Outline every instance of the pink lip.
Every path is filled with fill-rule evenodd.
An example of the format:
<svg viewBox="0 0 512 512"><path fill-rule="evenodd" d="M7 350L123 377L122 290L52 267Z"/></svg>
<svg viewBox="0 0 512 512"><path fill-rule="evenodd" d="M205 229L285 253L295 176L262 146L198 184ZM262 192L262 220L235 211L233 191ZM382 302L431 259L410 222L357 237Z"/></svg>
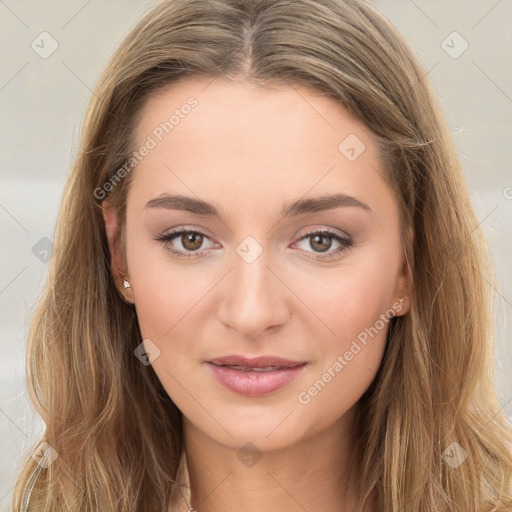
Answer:
<svg viewBox="0 0 512 512"><path fill-rule="evenodd" d="M208 362L208 366L212 369L212 373L218 382L228 389L236 393L246 396L262 396L276 391L284 387L299 375L307 365L307 363L299 363L299 366L290 366L270 371L260 372L249 370L236 369L228 366L220 366L212 362ZM266 364L268 365L254 366L254 368L263 368L267 366L278 366L274 364Z"/></svg>

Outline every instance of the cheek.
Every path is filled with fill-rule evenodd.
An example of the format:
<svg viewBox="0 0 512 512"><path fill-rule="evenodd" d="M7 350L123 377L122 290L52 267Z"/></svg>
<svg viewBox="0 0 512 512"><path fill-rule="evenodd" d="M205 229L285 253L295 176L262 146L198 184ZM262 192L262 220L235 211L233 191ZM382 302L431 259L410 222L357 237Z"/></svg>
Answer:
<svg viewBox="0 0 512 512"><path fill-rule="evenodd" d="M388 312L393 303L396 280L395 261L386 261L386 257L376 252L366 259L360 257L357 263L347 265L331 271L328 277L324 279L318 274L301 279L301 284L297 291L299 296L304 297L304 301L314 314L316 318L321 320L326 328L322 330L327 340L332 339L331 346L341 349L361 332L375 324L384 313Z"/></svg>
<svg viewBox="0 0 512 512"><path fill-rule="evenodd" d="M204 267L182 266L170 263L170 257L163 248L155 244L140 244L140 247L130 247L127 242L127 255L132 285L136 298L136 306L138 319L142 335L148 338L164 341L171 331L174 333L181 323L186 323L187 317L195 305L213 284L208 286L209 281L205 273Z"/></svg>
<svg viewBox="0 0 512 512"><path fill-rule="evenodd" d="M355 404L372 382L380 366L385 349L393 301L395 269L392 261L386 261L386 255L376 252L365 261L362 257L356 265L350 265L336 273L335 279L303 282L302 296L307 297L307 304L316 315L314 321L318 332L322 333L313 341L316 346L317 358L313 373L297 397L299 403L314 409L329 411L329 418L338 417ZM327 328L318 331L318 317ZM312 322L308 327L310 332L314 332L314 326Z"/></svg>
<svg viewBox="0 0 512 512"><path fill-rule="evenodd" d="M187 271L175 265L161 263L161 255L153 254L153 259L147 254L132 253L131 272L133 271L133 287L135 291L137 316L142 338L151 340L159 349L159 355L152 363L152 367L167 393L181 410L190 411L190 394L195 388L201 377L198 361L201 357L200 347L197 342L202 323L196 317L207 314L200 308L204 305L201 301L213 284L209 285L203 270L201 276L194 274L189 266Z"/></svg>

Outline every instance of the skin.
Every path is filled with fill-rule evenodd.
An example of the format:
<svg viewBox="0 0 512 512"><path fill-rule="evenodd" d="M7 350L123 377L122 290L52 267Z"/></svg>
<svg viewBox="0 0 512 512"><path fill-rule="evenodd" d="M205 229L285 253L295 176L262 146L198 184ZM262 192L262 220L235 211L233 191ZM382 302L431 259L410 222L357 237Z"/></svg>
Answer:
<svg viewBox="0 0 512 512"><path fill-rule="evenodd" d="M151 365L171 398L182 411L193 506L201 512L255 511L354 510L353 484L358 478L347 471L347 461L356 436L354 417L358 401L372 381L383 359L388 323L306 404L298 402L298 394L308 390L350 347L359 334L371 326L393 305L397 316L408 313L411 282L400 243L398 202L384 178L371 132L334 101L305 86L264 88L224 78L197 79L178 82L154 95L145 106L136 131L136 148L140 147L156 127L193 95L199 104L137 165L127 199L125 259L113 240L117 225L112 209L104 201L104 216L112 254L112 269L119 283L126 277L132 288L120 290L135 306L143 338L149 338L161 351ZM219 385L205 361L230 354L275 355L309 363L300 376L279 391L260 397L245 397ZM301 199L336 193L348 194L367 204L371 210L352 205L280 219L282 206ZM176 210L144 207L148 201L163 194L180 194L216 204L223 219ZM350 134L355 134L367 148L352 162L337 147ZM250 264L235 251L247 236L253 237L264 251ZM153 239L183 226L207 235L191 242L183 235L165 243ZM334 239L305 236L309 231L324 231L351 237L353 245L336 254L342 245ZM250 441L259 460L249 467L238 456ZM197 246L204 254L183 259L169 252L168 247L192 254ZM328 260L315 259L325 253L335 254ZM400 298L406 298L401 307L395 306Z"/></svg>

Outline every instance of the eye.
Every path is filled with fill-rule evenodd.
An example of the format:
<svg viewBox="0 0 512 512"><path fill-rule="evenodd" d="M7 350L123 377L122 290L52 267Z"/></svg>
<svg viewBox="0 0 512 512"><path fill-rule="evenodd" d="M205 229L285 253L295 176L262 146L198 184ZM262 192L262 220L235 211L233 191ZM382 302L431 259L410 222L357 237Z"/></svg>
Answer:
<svg viewBox="0 0 512 512"><path fill-rule="evenodd" d="M298 243L309 240L309 245L314 251L316 255L313 259L324 260L337 256L352 246L353 242L350 236L345 237L333 232L326 230L317 231L310 231L303 236ZM337 249L331 252L327 253L333 244L333 241L340 245Z"/></svg>
<svg viewBox="0 0 512 512"><path fill-rule="evenodd" d="M192 257L200 257L206 250L199 250L205 239L209 239L208 235L196 230L182 229L177 231L166 234L155 239L163 244L166 250L179 257L189 258ZM172 245L169 245L176 239L181 244L181 248L176 248Z"/></svg>
<svg viewBox="0 0 512 512"><path fill-rule="evenodd" d="M154 239L163 244L166 250L180 258L201 257L208 250L204 248L200 249L204 241L210 239L207 235L197 230L185 229L181 229L161 236ZM296 244L303 242L309 239L309 246L316 255L313 259L324 260L335 257L350 248L353 243L351 237L345 237L333 232L326 230L317 230L306 233ZM330 252L326 252L333 246L333 241L338 244L338 248ZM176 240L182 247L177 247L172 243ZM309 252L306 247L305 251Z"/></svg>

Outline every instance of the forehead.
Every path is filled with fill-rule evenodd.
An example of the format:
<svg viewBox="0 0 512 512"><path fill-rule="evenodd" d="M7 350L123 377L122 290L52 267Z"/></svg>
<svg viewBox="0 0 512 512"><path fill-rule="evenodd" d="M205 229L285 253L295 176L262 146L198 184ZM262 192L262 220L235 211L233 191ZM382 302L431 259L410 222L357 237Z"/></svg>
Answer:
<svg viewBox="0 0 512 512"><path fill-rule="evenodd" d="M386 186L380 175L381 171L376 145L368 128L350 115L343 105L311 88L299 85L264 87L218 77L181 80L160 90L146 102L136 127L135 149L141 147L150 139L152 148L137 166L132 186L138 188L146 198L165 192L195 194L202 197L227 195L242 191L241 197L252 196L260 202L277 193L296 198L311 192L315 194L342 192L360 197L364 191L366 203L381 196Z"/></svg>
<svg viewBox="0 0 512 512"><path fill-rule="evenodd" d="M157 143L177 141L185 138L189 144L196 143L203 151L214 150L218 153L236 149L228 153L231 158L256 152L261 158L261 144L266 148L266 154L275 159L282 155L288 158L294 154L303 157L315 152L321 158L337 157L340 152L339 144L349 135L356 135L372 153L374 149L368 128L352 117L342 104L314 89L299 84L258 86L244 81L236 81L222 77L181 80L163 88L151 96L144 106L136 131L136 146L143 143L148 135L153 135Z"/></svg>

